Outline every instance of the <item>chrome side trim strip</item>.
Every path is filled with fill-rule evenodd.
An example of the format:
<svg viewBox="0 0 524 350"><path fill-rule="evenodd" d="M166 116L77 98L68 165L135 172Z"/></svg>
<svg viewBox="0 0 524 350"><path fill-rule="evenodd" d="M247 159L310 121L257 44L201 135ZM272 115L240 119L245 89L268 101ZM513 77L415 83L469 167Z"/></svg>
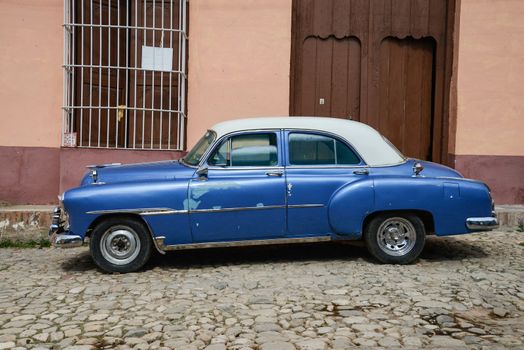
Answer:
<svg viewBox="0 0 524 350"><path fill-rule="evenodd" d="M159 215L163 215L180 214L186 214L190 211L182 209L180 210L169 209L167 210L163 210L153 211L155 210L142 212L139 214L145 216Z"/></svg>
<svg viewBox="0 0 524 350"><path fill-rule="evenodd" d="M255 210L284 209L285 209L286 205L270 205L266 206L245 207L223 208L195 209L188 210L184 209L177 210L170 208L147 208L125 209L101 210L85 212L88 214L95 215L125 213L137 214L142 216L163 215L198 213L228 212ZM293 209L298 208L306 208L323 207L323 204L299 204L295 205L288 205L287 208Z"/></svg>
<svg viewBox="0 0 524 350"><path fill-rule="evenodd" d="M276 166L248 166L244 167L240 166L231 166L225 167L213 166L209 166L208 169L211 170L217 170L221 171L225 170L238 171L261 170L266 170L271 171L278 170L282 170L286 169L282 166L278 165Z"/></svg>
<svg viewBox="0 0 524 350"><path fill-rule="evenodd" d="M224 208L197 209L191 210L190 209L189 213L202 213L221 212L225 212L244 211L253 210L276 209L285 209L286 205L267 205L269 206L246 207ZM287 207L292 209L297 208L306 208L323 207L323 204L300 204L296 205L288 205Z"/></svg>
<svg viewBox="0 0 524 350"><path fill-rule="evenodd" d="M193 209L188 212L193 213L202 213L223 212L247 211L256 210L275 209L279 209L287 207L284 205L269 205L267 206L243 207L225 208L220 208L198 209Z"/></svg>
<svg viewBox="0 0 524 350"><path fill-rule="evenodd" d="M324 205L322 204L299 204L295 205L290 205L286 206L290 209L301 208L311 208L320 207L324 207Z"/></svg>
<svg viewBox="0 0 524 350"><path fill-rule="evenodd" d="M217 242L195 243L185 244L169 245L165 246L164 241L165 237L156 237L155 240L159 248L165 251L185 250L194 249L212 248L229 247L254 246L261 245L295 244L300 243L305 243L326 242L332 240L331 236L324 236L320 237L311 237L289 238L280 238L260 240L231 241L225 242Z"/></svg>
<svg viewBox="0 0 524 350"><path fill-rule="evenodd" d="M141 215L162 215L177 214L181 214L188 213L188 210L177 210L170 208L137 208L133 209L119 209L103 210L89 211L85 214L100 215L104 214L123 213L129 213Z"/></svg>

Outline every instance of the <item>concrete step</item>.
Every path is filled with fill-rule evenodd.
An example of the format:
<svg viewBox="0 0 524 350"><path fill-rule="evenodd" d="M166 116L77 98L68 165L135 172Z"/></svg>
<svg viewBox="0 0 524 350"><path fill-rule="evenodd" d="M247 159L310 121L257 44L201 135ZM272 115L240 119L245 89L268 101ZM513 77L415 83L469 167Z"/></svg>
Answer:
<svg viewBox="0 0 524 350"><path fill-rule="evenodd" d="M15 240L26 240L37 239L41 237L47 236L47 230L51 222L52 216L52 212L55 206L51 205L16 205L12 206L4 206L0 207L0 240L8 239Z"/></svg>
<svg viewBox="0 0 524 350"><path fill-rule="evenodd" d="M0 207L0 238L9 238L25 236L25 232L30 232L32 237L36 231L41 233L46 232L51 222L52 213L54 205L17 205L15 206L6 206ZM497 216L502 227L508 229L515 228L524 225L524 205L504 205L496 207Z"/></svg>
<svg viewBox="0 0 524 350"><path fill-rule="evenodd" d="M496 206L495 211L496 211L497 217L501 226L510 228L523 227L524 225L524 205L499 205L501 206Z"/></svg>

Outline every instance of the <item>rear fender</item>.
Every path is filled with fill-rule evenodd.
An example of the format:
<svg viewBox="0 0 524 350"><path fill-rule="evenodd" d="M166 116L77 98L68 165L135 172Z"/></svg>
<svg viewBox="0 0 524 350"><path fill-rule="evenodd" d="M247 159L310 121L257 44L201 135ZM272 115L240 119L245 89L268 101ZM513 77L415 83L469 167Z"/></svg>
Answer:
<svg viewBox="0 0 524 350"><path fill-rule="evenodd" d="M472 232L466 228L466 220L470 217L491 217L491 199L488 188L484 184L477 181L459 178L406 177L396 176L376 176L351 183L343 187L333 195L329 205L329 221L334 234L349 236L357 240L361 236L365 218L374 213L383 212L405 212L422 213L423 219L431 217L431 224L428 228L434 229L435 234L439 236Z"/></svg>
<svg viewBox="0 0 524 350"><path fill-rule="evenodd" d="M338 235L349 236L348 238L357 239L361 237L362 226L364 218L372 212L374 207L374 182L370 177L347 184L336 191L330 199L328 213L330 226L333 232Z"/></svg>
<svg viewBox="0 0 524 350"><path fill-rule="evenodd" d="M381 177L375 178L375 208L377 212L394 210L409 211L420 211L429 213L433 216L435 235L445 235L467 233L466 222L467 217L489 216L491 200L486 186L480 182L459 178L434 178L422 176L418 177Z"/></svg>

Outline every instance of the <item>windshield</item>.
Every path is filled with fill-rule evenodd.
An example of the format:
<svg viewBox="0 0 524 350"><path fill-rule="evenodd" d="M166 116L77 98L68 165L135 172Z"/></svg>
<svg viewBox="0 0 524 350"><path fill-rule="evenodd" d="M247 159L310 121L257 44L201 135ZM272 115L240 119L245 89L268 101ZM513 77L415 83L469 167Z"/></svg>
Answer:
<svg viewBox="0 0 524 350"><path fill-rule="evenodd" d="M215 139L216 135L214 131L209 130L206 133L183 159L185 163L196 167L199 163L203 155Z"/></svg>

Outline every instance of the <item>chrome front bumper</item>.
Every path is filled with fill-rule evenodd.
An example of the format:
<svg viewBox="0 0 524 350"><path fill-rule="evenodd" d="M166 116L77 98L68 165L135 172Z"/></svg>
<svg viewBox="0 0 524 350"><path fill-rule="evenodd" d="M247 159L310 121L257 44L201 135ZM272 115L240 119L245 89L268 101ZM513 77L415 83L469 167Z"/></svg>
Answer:
<svg viewBox="0 0 524 350"><path fill-rule="evenodd" d="M58 207L53 210L52 222L49 229L49 239L51 243L54 247L63 248L69 248L78 247L83 244L83 239L81 236L69 234L69 231L65 230L63 224L65 223L62 221L61 214L62 212L60 207Z"/></svg>
<svg viewBox="0 0 524 350"><path fill-rule="evenodd" d="M82 246L83 242L83 238L77 235L72 235L64 233L59 234L55 233L50 236L50 241L53 246L59 248L71 248L78 247Z"/></svg>
<svg viewBox="0 0 524 350"><path fill-rule="evenodd" d="M470 218L466 218L466 225L469 230L476 231L487 231L491 230L496 229L499 227L498 221L496 217L474 217Z"/></svg>

